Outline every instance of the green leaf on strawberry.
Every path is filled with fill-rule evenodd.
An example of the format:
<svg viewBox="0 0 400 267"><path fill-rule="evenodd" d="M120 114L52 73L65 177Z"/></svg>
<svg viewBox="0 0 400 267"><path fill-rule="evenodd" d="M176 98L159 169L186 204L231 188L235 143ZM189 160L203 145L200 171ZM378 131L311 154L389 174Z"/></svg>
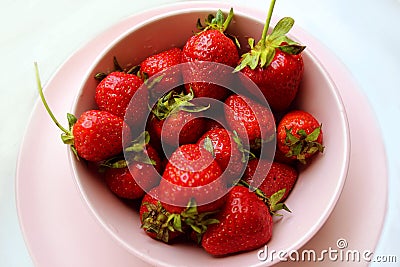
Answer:
<svg viewBox="0 0 400 267"><path fill-rule="evenodd" d="M143 213L142 218L142 223L141 228L142 228L149 232L156 234L156 238L166 243L169 241L169 233L177 231L182 232L182 228L181 221L178 214L171 214L166 211L159 200L156 204L145 202L141 205L145 205L148 211Z"/></svg>
<svg viewBox="0 0 400 267"><path fill-rule="evenodd" d="M130 146L126 148L125 149L126 152L140 152L144 150L145 146L149 143L150 139L150 136L148 132L146 131L145 131L138 136L138 137L133 140L132 141Z"/></svg>
<svg viewBox="0 0 400 267"><path fill-rule="evenodd" d="M242 179L241 179L238 184L238 185L243 186L254 192L268 207L271 214L280 216L282 216L276 212L283 209L288 212L292 212L291 211L285 204L281 202L285 194L286 190L285 188L280 190L268 197L265 194L261 189L254 187Z"/></svg>
<svg viewBox="0 0 400 267"><path fill-rule="evenodd" d="M150 137L149 132L145 131L137 137L131 141L131 145L125 148L125 154L128 158L126 160L123 154L121 154L106 160L100 164L100 167L113 168L124 168L129 165L130 161L134 161L143 163L151 165L156 165L156 161L150 158L146 152L146 147L150 141ZM99 170L102 171L102 169Z"/></svg>
<svg viewBox="0 0 400 267"><path fill-rule="evenodd" d="M234 14L233 12L233 8L231 8L226 19L222 11L223 10L218 10L215 16L213 14L209 14L205 20L205 26L202 25L200 19L198 19L197 24L197 28L202 31L205 31L210 29L214 29L218 30L224 33L233 18Z"/></svg>
<svg viewBox="0 0 400 267"><path fill-rule="evenodd" d="M195 113L207 110L211 105L205 106L199 106L192 103L191 101L194 97L192 90L189 94L179 93L179 94L174 91L172 91L162 97L157 101L156 106L152 109L152 113L160 120L163 120L173 113L181 110L183 111Z"/></svg>
<svg viewBox="0 0 400 267"><path fill-rule="evenodd" d="M202 235L206 232L209 225L219 223L219 220L211 217L209 217L217 213L219 211L217 211L198 213L196 202L193 198L189 201L187 208L180 214L180 215L185 224L185 225L190 226L190 228L194 231L197 238L198 243L200 243Z"/></svg>
<svg viewBox="0 0 400 267"><path fill-rule="evenodd" d="M142 227L148 231L156 234L156 238L167 243L169 239L169 232L188 232L188 227L195 232L199 242L201 241L201 237L206 232L208 225L219 223L217 219L210 217L219 211L198 213L197 206L195 200L191 198L185 210L180 213L170 213L163 207L161 202L157 200L157 204L145 202L143 204L147 207L147 212L144 212L142 216Z"/></svg>
<svg viewBox="0 0 400 267"><path fill-rule="evenodd" d="M238 134L235 129L233 132L233 139L236 144L237 144L238 148L238 149L242 154L242 160L241 158L242 163L245 163L252 159L256 157L254 153L253 153L248 149L244 148L243 143L241 139L238 135Z"/></svg>
<svg viewBox="0 0 400 267"><path fill-rule="evenodd" d="M207 151L211 153L214 158L215 158L215 153L212 141L210 137L208 135L204 140L204 142L203 146Z"/></svg>
<svg viewBox="0 0 400 267"><path fill-rule="evenodd" d="M282 209L288 211L286 212L291 212L289 208L285 205L287 204L282 203L282 198L284 197L286 190L287 189L283 188L272 195L270 196L269 201L269 205L271 212L275 215L281 216L281 214L276 213L277 211L282 210Z"/></svg>
<svg viewBox="0 0 400 267"><path fill-rule="evenodd" d="M300 137L296 137L292 132L292 129L286 129L286 137L285 144L290 148L286 156L289 157L295 156L301 163L306 164L306 154L313 154L317 152L324 152L324 146L317 141L318 137L320 136L322 124L316 128L308 135L303 129L298 130L297 135Z"/></svg>
<svg viewBox="0 0 400 267"><path fill-rule="evenodd" d="M248 43L250 47L250 51L242 55L242 58L239 64L235 69L235 71L239 71L247 66L254 70L254 69L258 67L262 68L270 65L275 55L276 49L279 49L289 54L296 55L302 52L306 47L299 44L288 37L286 35L294 25L294 20L289 17L285 17L280 20L268 36L268 31L273 9L275 4L275 0L272 0L270 6L269 10L260 41L256 44L253 38L248 38Z"/></svg>
<svg viewBox="0 0 400 267"><path fill-rule="evenodd" d="M139 69L139 66L137 65L133 66L129 69L126 69L122 68L118 61L116 57L114 55L113 60L113 65L114 67L112 71L110 72L99 72L94 75L94 77L97 81L101 81L105 78L112 72L124 72L128 74L134 74L136 75Z"/></svg>

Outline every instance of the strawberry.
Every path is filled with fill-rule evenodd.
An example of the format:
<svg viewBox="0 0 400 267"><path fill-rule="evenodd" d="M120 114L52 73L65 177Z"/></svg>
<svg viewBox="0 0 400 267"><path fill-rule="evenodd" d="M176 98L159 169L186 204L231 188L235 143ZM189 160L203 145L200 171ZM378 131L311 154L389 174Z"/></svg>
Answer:
<svg viewBox="0 0 400 267"><path fill-rule="evenodd" d="M164 207L171 213L181 213L192 199L196 202L199 213L215 211L221 207L223 203L223 196L226 192L226 185L220 178L222 173L221 168L213 157L211 153L195 144L187 144L179 147L173 152L165 168L160 185L160 200L165 203Z"/></svg>
<svg viewBox="0 0 400 267"><path fill-rule="evenodd" d="M132 199L137 199L143 197L145 193L141 187L137 184L130 171L128 167L124 167L122 168L110 168L106 170L105 176L105 180L106 184L111 191L116 195L121 198Z"/></svg>
<svg viewBox="0 0 400 267"><path fill-rule="evenodd" d="M143 83L139 77L135 75L116 71L109 74L97 85L95 95L95 100L100 110L104 110L122 118L125 118L129 125L134 128L140 126L148 113L148 94L147 89L140 89ZM135 102L130 105L131 100Z"/></svg>
<svg viewBox="0 0 400 267"><path fill-rule="evenodd" d="M244 149L241 141L238 136L231 132L223 128L217 128L212 130L207 131L199 140L197 144L205 148L212 153L224 174L227 179L227 182L231 184L232 183L240 178L246 161L246 157Z"/></svg>
<svg viewBox="0 0 400 267"><path fill-rule="evenodd" d="M43 104L48 113L53 121L62 132L61 137L63 143L69 145L76 156L92 162L98 162L103 161L122 152L123 148L131 139L131 133L129 128L123 119L106 111L93 110L89 110L81 114L81 115L78 119L73 115L69 113L67 115L69 125L68 129L64 128L55 117L50 108L44 96L39 74L38 66L35 61L35 69L38 91Z"/></svg>
<svg viewBox="0 0 400 267"><path fill-rule="evenodd" d="M249 38L250 51L242 55L241 59L235 70L240 71L253 81L259 88L267 100L273 111L286 111L296 96L304 73L304 65L301 53L305 48L287 37L286 35L292 27L294 23L293 19L289 17L282 18L269 35L267 34L273 10L276 0L272 0L267 18L260 41L256 44L253 38Z"/></svg>
<svg viewBox="0 0 400 267"><path fill-rule="evenodd" d="M172 48L155 54L148 57L140 63L140 67L139 76L145 79L152 77L157 74L162 75L163 71L167 76L163 76L159 84L154 84L151 88L152 95L162 95L166 92L166 88L170 88L172 89L178 85L182 85L182 77L180 69L176 68L175 73L171 68L181 63L182 59L182 50L179 48ZM169 68L172 71L168 71Z"/></svg>
<svg viewBox="0 0 400 267"><path fill-rule="evenodd" d="M268 141L273 137L275 129L275 124L273 115L268 108L249 98L244 96L233 94L226 99L225 104L224 111L227 123L231 131L236 131L238 135L244 143L247 139L251 147L255 149L260 147L262 141Z"/></svg>
<svg viewBox="0 0 400 267"><path fill-rule="evenodd" d="M130 129L123 119L106 111L94 110L90 110L83 113L72 126L72 131L68 131L65 136L72 139L72 144L77 153L78 156L92 162L99 162L110 158L122 152L123 148L123 137L125 143L131 139Z"/></svg>
<svg viewBox="0 0 400 267"><path fill-rule="evenodd" d="M218 64L208 65L201 64L201 62L213 62L223 64L231 67L235 67L239 58L238 50L234 41L224 34L233 17L233 10L231 9L226 19L220 9L215 16L209 15L206 20L206 27L204 27L198 22L199 27L202 31L190 37L187 41L183 48L182 63L190 63L184 67L182 71L185 84L186 92L193 90L195 97L206 97L224 100L229 94L229 90L221 86L205 81L210 81L210 75L221 83L226 84L222 81L226 75L226 68L219 67Z"/></svg>
<svg viewBox="0 0 400 267"><path fill-rule="evenodd" d="M242 179L251 185L253 183L259 184L258 187L265 195L267 198L271 198L272 195L281 190L285 189L284 195L280 198L279 202L283 202L287 197L296 183L298 176L298 172L291 166L286 164L275 162L270 163L269 161L261 159L256 158L249 161L243 176Z"/></svg>
<svg viewBox="0 0 400 267"><path fill-rule="evenodd" d="M225 204L221 212L217 214L216 218L220 222L215 224L210 225L202 237L201 246L209 253L216 256L220 256L239 252L252 250L260 247L268 242L271 238L272 234L273 222L272 217L266 204L247 188L243 186L234 186L227 195Z"/></svg>
<svg viewBox="0 0 400 267"><path fill-rule="evenodd" d="M193 94L178 94L172 91L160 99L159 99L156 105L153 109L147 125L148 130L152 136L154 136L155 140L159 140L168 145L177 147L179 145L191 143L195 143L205 130L205 118L201 117L201 112L207 109L209 107L197 106L192 102Z"/></svg>
<svg viewBox="0 0 400 267"><path fill-rule="evenodd" d="M108 167L105 172L105 181L110 190L119 197L130 199L138 199L151 189L159 184L160 178L160 174L162 170L161 161L157 152L152 146L148 144L148 139L144 143L141 136L136 140L135 140L131 146L125 149L125 154L127 159L112 159L102 164L107 167Z"/></svg>
<svg viewBox="0 0 400 267"><path fill-rule="evenodd" d="M280 152L286 155L285 156L299 161L305 165L306 161L318 152L323 152L324 148L322 144L323 140L322 124L320 124L316 118L308 112L300 110L294 110L284 115L277 127L277 146Z"/></svg>
<svg viewBox="0 0 400 267"><path fill-rule="evenodd" d="M156 74L160 72L165 70L170 67L181 63L182 57L182 50L179 48L172 48L161 52L151 55L141 62L140 67L140 76L144 76L151 77Z"/></svg>

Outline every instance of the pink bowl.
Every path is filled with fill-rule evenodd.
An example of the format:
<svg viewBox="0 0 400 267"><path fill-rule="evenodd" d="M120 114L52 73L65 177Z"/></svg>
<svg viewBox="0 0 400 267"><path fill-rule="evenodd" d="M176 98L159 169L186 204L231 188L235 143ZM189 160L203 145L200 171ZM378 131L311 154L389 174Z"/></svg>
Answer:
<svg viewBox="0 0 400 267"><path fill-rule="evenodd" d="M349 131L345 110L334 82L318 60L318 54L306 49L303 53L305 68L304 78L296 104L300 108L310 112L323 124L325 152L317 157L311 166L302 171L296 186L286 202L292 213L285 213L283 217L275 222L272 240L267 244L269 252L289 251L299 249L321 228L333 209L339 197L347 175L350 148ZM163 266L265 266L278 262L279 258L270 256L264 261L258 259L258 250L220 258L212 257L200 248L187 244L167 245L149 238L140 227L138 212L133 210L112 194L99 178L90 171L82 161L76 161L71 152L70 161L72 171L84 201L97 220L110 235L122 246L135 255L152 264ZM159 8L141 15L144 20L139 24L132 25L130 30L119 36L99 56L87 73L87 79L80 89L73 105L72 113L79 115L87 109L95 108L94 95L96 83L92 76L97 72L113 69L112 58L116 55L121 65L137 64L147 56L174 46L182 46L195 29L195 23L198 18L202 19L210 13L215 13L219 8L227 12L230 8L225 4L200 2L196 3L185 3ZM257 40L261 34L264 20L254 18L253 12L245 8L236 7L234 19L228 31L237 36L242 44L247 43L247 37L253 37ZM302 31L295 27L292 31L291 37L306 45L308 40L302 37Z"/></svg>

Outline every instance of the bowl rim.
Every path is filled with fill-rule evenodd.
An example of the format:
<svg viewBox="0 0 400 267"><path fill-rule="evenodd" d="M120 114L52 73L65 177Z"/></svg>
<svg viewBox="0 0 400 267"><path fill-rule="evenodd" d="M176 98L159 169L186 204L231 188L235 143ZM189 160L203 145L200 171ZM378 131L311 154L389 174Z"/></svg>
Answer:
<svg viewBox="0 0 400 267"><path fill-rule="evenodd" d="M265 23L260 17L260 11L241 5L230 3L207 1L186 1L184 2L172 3L163 5L143 11L134 15L136 17L144 17L143 21L133 24L105 47L93 61L83 76L82 86L77 90L70 109L73 113L76 110L78 102L85 85L98 64L115 46L136 30L162 19L172 16L195 12L213 12L222 9L233 7L236 16L242 16L260 23ZM299 239L289 247L286 251L300 250L320 229L324 224L335 207L344 187L348 172L351 152L350 133L350 129L345 107L336 85L332 78L322 63L311 49L307 49L302 53L306 53L318 68L330 86L336 102L340 108L340 120L343 127L341 127L342 133L345 138L343 141L345 150L342 167L340 171L340 177L335 190L335 194L331 196L329 204L323 211L319 217L319 220L314 223L312 228L308 231ZM170 266L170 265L157 259L148 257L146 254L132 248L127 242L122 239L115 233L114 229L104 221L88 197L84 187L80 181L76 165L77 163L75 154L68 147L68 159L73 179L79 190L81 198L96 220L113 238L123 248L149 263L161 266ZM296 24L291 31L299 30L304 35L310 37L312 36ZM259 261L255 266L265 266L265 262ZM267 265L278 263L279 259L275 259ZM272 17L272 22L276 22L276 18ZM294 39L302 39L295 37L298 35L294 35ZM158 14L152 17L152 13ZM250 15L255 13L255 17ZM177 8L172 11L171 8Z"/></svg>

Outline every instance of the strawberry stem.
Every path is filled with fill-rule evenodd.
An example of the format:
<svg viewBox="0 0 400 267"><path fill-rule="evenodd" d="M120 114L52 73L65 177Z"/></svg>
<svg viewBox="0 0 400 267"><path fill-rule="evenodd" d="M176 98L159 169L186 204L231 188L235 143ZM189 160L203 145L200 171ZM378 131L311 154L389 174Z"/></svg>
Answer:
<svg viewBox="0 0 400 267"><path fill-rule="evenodd" d="M230 23L234 16L233 9L234 8L231 8L227 17L224 23L223 24L223 32L225 32L225 31L228 27Z"/></svg>
<svg viewBox="0 0 400 267"><path fill-rule="evenodd" d="M264 47L265 47L266 40L269 27L272 16L272 15L276 0L271 0L271 1L265 24L263 30L260 42L263 48Z"/></svg>
<svg viewBox="0 0 400 267"><path fill-rule="evenodd" d="M41 83L39 73L38 66L37 62L34 62L35 70L37 85L40 97L45 107L45 108L53 121L57 126L60 130L62 130L65 134L70 135L71 135L70 131L66 129L59 123L50 109L46 100L43 93L43 89Z"/></svg>

